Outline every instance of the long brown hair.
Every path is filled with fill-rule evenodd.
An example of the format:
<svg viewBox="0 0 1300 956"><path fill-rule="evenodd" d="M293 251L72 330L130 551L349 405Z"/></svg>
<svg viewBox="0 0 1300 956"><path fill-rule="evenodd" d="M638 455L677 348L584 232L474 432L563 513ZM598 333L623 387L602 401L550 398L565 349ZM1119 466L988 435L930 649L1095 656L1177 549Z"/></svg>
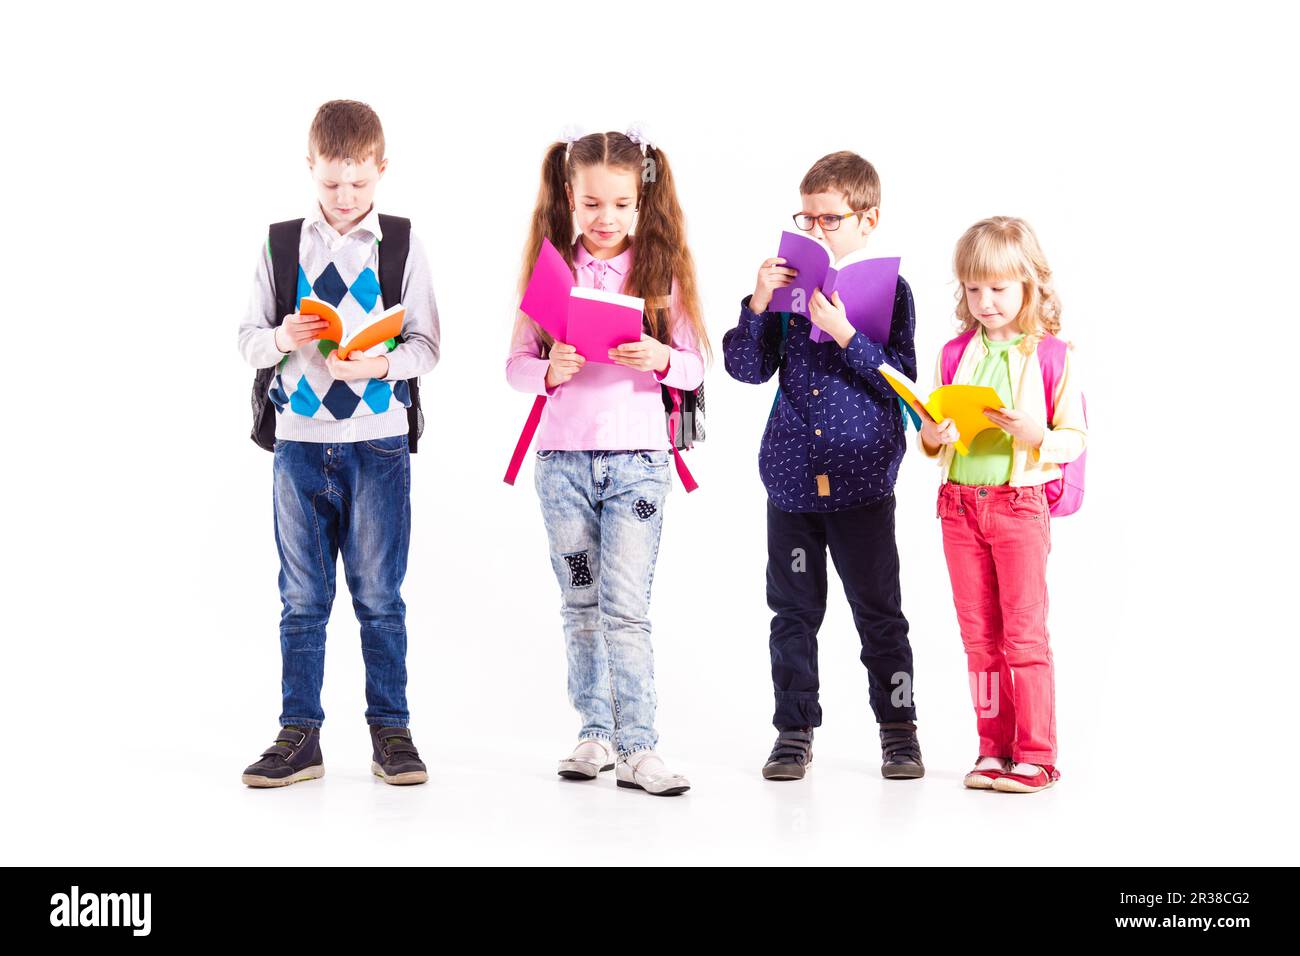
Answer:
<svg viewBox="0 0 1300 956"><path fill-rule="evenodd" d="M632 265L622 292L646 300L646 322L649 334L666 345L671 338L669 306L673 282L676 278L678 302L707 358L713 357L702 317L694 263L686 241L684 217L677 198L673 175L664 150L648 145L645 152L622 132L591 133L569 144L561 140L549 146L543 160L539 190L523 259L518 289L522 296L544 239L549 239L573 271L574 224L566 189L579 169L600 165L633 173L637 179L637 208ZM545 354L554 339L537 325ZM514 329L516 339L529 318L520 311Z"/></svg>

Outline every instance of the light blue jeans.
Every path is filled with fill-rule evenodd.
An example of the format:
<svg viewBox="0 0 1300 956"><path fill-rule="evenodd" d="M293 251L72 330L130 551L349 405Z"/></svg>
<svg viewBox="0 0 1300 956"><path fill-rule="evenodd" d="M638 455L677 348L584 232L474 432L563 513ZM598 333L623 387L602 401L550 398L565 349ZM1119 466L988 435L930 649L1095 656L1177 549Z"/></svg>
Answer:
<svg viewBox="0 0 1300 956"><path fill-rule="evenodd" d="M656 707L649 603L662 526L665 499L671 487L670 451L583 451L541 450L536 453L535 480L549 541L552 563L562 594L562 617L567 650L569 698L582 719L580 738L596 737L610 741L621 755L652 748L658 743L654 723Z"/></svg>

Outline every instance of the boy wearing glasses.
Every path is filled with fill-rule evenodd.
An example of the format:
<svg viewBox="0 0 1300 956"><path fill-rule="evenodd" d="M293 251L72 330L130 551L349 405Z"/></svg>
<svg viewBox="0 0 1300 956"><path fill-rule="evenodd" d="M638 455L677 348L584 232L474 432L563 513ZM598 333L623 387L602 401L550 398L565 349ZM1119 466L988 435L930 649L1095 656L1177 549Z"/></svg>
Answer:
<svg viewBox="0 0 1300 956"><path fill-rule="evenodd" d="M868 670L870 704L880 728L883 776L894 780L924 776L912 700L912 654L901 604L893 487L905 448L904 421L897 396L877 370L884 362L915 378L914 307L909 284L898 278L888 343L873 342L850 324L837 292L828 300L818 289L809 302L810 318L766 310L776 289L789 285L796 273L779 256L761 263L754 292L743 300L738 325L724 335L725 368L736 380L759 385L779 371L780 389L761 442L758 465L767 493L767 601L774 614L769 634L778 739L761 773L770 780L801 779L811 761L813 732L823 719L818 699L817 634L825 613L827 594L827 548L844 586L862 645L861 660ZM874 166L853 152L839 151L818 159L800 183L802 210L794 216L796 226L827 246L836 262L862 249L879 220L880 182ZM834 339L818 343L809 340L813 323Z"/></svg>

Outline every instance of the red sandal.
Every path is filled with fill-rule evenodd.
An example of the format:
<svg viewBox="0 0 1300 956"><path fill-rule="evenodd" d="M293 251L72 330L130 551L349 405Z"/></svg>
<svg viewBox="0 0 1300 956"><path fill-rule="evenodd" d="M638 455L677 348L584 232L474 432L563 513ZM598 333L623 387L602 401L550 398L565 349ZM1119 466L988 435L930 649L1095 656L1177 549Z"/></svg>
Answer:
<svg viewBox="0 0 1300 956"><path fill-rule="evenodd" d="M1038 765L1038 771L1031 775L1008 773L1001 774L993 783L993 789L1004 792L1031 793L1049 788L1061 778L1059 772L1053 765Z"/></svg>
<svg viewBox="0 0 1300 956"><path fill-rule="evenodd" d="M987 755L982 755L977 760L975 768L967 773L963 781L964 786L971 789L989 790L993 789L995 781L1013 766L1012 762L1006 758L998 758ZM981 768L980 763L987 759L1000 760L1000 768L991 767Z"/></svg>

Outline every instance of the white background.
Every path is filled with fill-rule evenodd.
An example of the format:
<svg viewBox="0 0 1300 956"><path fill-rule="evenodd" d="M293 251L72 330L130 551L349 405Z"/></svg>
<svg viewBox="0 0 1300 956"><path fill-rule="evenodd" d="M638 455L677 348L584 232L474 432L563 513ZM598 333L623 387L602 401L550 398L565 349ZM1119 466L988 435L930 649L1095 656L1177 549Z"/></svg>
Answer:
<svg viewBox="0 0 1300 956"><path fill-rule="evenodd" d="M1281 4L916 5L663 3L582 5L241 4L23 8L9 19L3 189L9 428L5 470L3 769L5 862L42 864L439 862L1294 863L1295 419L1289 397L1297 315L1293 17ZM934 512L936 473L912 448L898 477L898 534L927 778L884 782L853 622L836 580L821 637L824 717L808 779L778 786L759 778L772 738L758 441L774 389L730 381L719 358L707 374L709 439L687 456L701 490L669 496L653 607L662 753L695 787L674 801L553 776L579 727L566 699L559 600L528 463L514 489L500 480L531 399L508 388L503 375L517 270L544 149L568 123L617 130L644 119L677 173L715 347L798 202L799 178L821 154L848 147L871 159L884 180L877 254L897 254L915 293L922 374L952 331L951 247L967 225L989 214L1023 215L1039 232L1086 376L1091 425L1087 504L1054 525L1050 577L1062 783L1035 797L963 791L959 780L977 753L965 669ZM412 468L413 540L407 584L411 725L432 774L427 787L392 788L370 776L358 634L342 576L326 655L324 779L273 792L244 789L237 775L273 739L279 710L278 567L271 526L271 457L248 441L250 381L235 342L267 222L301 215L313 196L302 157L316 106L336 96L369 101L383 118L391 161L379 207L411 217L428 247L442 319L442 363L422 382L429 427Z"/></svg>

